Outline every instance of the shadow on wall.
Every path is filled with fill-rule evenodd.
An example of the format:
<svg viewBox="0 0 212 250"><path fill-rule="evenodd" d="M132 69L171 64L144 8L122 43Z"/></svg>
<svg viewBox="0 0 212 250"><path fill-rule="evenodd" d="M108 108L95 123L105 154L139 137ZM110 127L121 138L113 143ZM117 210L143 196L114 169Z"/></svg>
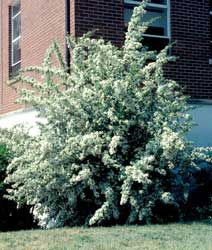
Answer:
<svg viewBox="0 0 212 250"><path fill-rule="evenodd" d="M207 101L195 100L190 104L195 108L189 112L193 117L194 123L196 124L188 135L188 139L194 143L194 146L202 147L203 146L212 146L212 101Z"/></svg>

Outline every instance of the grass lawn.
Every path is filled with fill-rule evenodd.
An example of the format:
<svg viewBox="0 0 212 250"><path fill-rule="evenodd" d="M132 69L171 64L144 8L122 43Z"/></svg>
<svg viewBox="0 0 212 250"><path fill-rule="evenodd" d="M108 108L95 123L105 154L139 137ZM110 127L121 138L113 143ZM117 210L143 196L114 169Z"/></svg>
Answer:
<svg viewBox="0 0 212 250"><path fill-rule="evenodd" d="M109 228L93 228L89 229L77 228L67 228L52 230L40 230L24 231L5 233L0 233L0 250L82 250L160 250L212 250L212 221L204 221L199 222L180 224L159 225L141 226L120 226Z"/></svg>

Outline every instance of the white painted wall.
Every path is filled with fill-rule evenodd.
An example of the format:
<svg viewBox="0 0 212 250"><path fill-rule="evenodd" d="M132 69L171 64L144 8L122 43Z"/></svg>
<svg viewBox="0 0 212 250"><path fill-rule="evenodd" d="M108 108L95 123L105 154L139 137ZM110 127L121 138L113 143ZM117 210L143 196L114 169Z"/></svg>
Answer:
<svg viewBox="0 0 212 250"><path fill-rule="evenodd" d="M37 113L35 110L31 109L24 109L26 110L21 110L14 112L9 113L5 115L0 116L0 128L11 128L16 125L20 124L24 124L25 125L30 126L30 134L35 135L39 133L38 126L37 128L36 121L40 121L42 120L37 118Z"/></svg>
<svg viewBox="0 0 212 250"><path fill-rule="evenodd" d="M188 135L188 139L192 141L193 141L195 146L212 146L212 102L202 101L203 102L198 101L200 102L194 102L194 104L192 104L195 108L194 110L190 111L193 117L194 121L197 125L193 127L191 131Z"/></svg>

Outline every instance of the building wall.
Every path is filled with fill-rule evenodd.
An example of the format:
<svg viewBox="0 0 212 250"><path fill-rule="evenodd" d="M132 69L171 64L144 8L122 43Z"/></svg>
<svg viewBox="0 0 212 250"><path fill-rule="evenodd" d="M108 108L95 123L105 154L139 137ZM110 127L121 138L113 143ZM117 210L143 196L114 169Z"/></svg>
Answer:
<svg viewBox="0 0 212 250"><path fill-rule="evenodd" d="M25 0L21 0L21 67L24 67L41 64L46 50L50 45L53 40L57 40L60 44L64 52L65 48L65 1L51 0L39 0L33 1ZM0 22L1 28L1 48L0 83L0 114L4 114L24 107L13 103L17 97L16 92L6 85L9 77L9 7L13 1L11 0L1 0Z"/></svg>
<svg viewBox="0 0 212 250"><path fill-rule="evenodd" d="M65 31L65 1L51 0L38 0L34 1L22 0L21 3L21 33L22 63L22 68L31 65L40 65L43 59L47 48L49 47L53 40L57 40L60 44L64 51L65 45L64 41Z"/></svg>
<svg viewBox="0 0 212 250"><path fill-rule="evenodd" d="M167 76L175 80L183 86L184 92L193 98L212 99L212 65L208 64L211 57L211 40L210 36L212 27L210 25L210 17L209 13L210 9L210 0L170 0L171 8L171 40L177 44L173 46L172 53L178 57L176 63L172 63L167 66Z"/></svg>
<svg viewBox="0 0 212 250"><path fill-rule="evenodd" d="M97 38L98 37L103 37L104 39L112 41L115 45L122 45L124 38L124 0L115 0L117 1L111 0L75 0L75 35L80 36L85 33L89 31L94 31Z"/></svg>

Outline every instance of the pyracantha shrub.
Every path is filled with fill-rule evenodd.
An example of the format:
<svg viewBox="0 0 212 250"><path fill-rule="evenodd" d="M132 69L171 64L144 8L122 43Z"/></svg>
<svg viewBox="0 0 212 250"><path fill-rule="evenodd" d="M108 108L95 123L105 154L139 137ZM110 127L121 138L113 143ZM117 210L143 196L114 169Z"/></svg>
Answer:
<svg viewBox="0 0 212 250"><path fill-rule="evenodd" d="M177 82L163 78L163 65L174 58L168 55L169 46L159 53L147 50L142 44L142 36L150 23L141 23L142 17L145 13L145 1L135 9L126 34L125 42L122 48L118 48L101 39L92 39L89 33L78 39L68 38L68 44L72 54L70 73L68 72L58 45L54 43L47 52L43 65L39 67L31 67L21 71L20 75L13 80L14 84L18 82L28 86L19 88L20 102L31 105L38 111L39 117L45 117L45 123L39 123L40 134L36 136L31 136L19 129L11 131L2 131L2 138L14 153L15 157L9 165L7 181L13 187L9 190L11 198L19 202L24 200L33 207L33 214L39 221L40 225L47 228L68 225L105 225L117 223L145 223L157 221L160 214L157 207L170 207L175 211L180 211L180 205L186 201L188 194L188 189L183 177L188 166L195 165L195 158L197 154L193 154L191 145L185 138L185 134L191 126L189 115L186 114L187 110L186 98L182 94ZM54 63L56 57L60 65L56 67ZM32 77L36 73L42 77Z"/></svg>

